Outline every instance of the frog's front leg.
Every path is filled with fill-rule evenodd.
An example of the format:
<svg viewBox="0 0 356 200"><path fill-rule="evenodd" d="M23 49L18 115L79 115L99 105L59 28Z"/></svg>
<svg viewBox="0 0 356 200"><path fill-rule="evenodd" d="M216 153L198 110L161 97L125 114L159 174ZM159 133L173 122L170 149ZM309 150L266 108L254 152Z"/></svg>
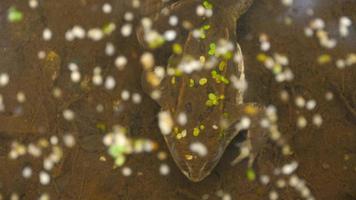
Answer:
<svg viewBox="0 0 356 200"><path fill-rule="evenodd" d="M240 149L240 154L231 162L232 166L238 163L247 158L248 158L248 167L252 167L254 161L258 154L263 148L267 141L267 129L261 127L260 122L263 118L265 114L265 107L261 105L254 103L247 103L239 106L239 108L241 115L239 122L235 125L236 131L240 131L248 129L246 140L239 145Z"/></svg>

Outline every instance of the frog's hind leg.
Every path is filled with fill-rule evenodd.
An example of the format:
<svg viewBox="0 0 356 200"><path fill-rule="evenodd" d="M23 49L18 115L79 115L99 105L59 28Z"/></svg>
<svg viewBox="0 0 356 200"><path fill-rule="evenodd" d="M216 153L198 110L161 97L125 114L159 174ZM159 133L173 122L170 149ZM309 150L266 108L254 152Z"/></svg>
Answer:
<svg viewBox="0 0 356 200"><path fill-rule="evenodd" d="M248 103L241 105L243 115L241 118L240 123L236 124L237 128L242 126L243 121L249 120L250 124L248 128L246 140L239 144L240 149L240 153L231 163L231 165L235 165L243 160L248 158L248 166L251 167L259 152L260 152L267 141L267 129L260 127L260 121L263 117L266 109L262 106L254 103Z"/></svg>

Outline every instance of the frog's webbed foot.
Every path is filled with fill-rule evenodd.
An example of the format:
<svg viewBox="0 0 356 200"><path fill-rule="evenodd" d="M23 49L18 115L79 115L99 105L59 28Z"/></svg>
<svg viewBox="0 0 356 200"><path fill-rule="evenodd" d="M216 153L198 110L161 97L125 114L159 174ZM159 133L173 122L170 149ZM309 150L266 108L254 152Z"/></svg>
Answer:
<svg viewBox="0 0 356 200"><path fill-rule="evenodd" d="M265 107L258 104L252 103L241 104L240 108L240 113L241 115L240 122L235 125L236 130L239 131L247 129L248 130L246 140L239 144L240 150L240 154L230 163L233 165L237 164L243 160L248 158L248 167L252 167L254 161L258 154L266 143L267 141L267 129L261 127L260 122L264 115L265 111Z"/></svg>

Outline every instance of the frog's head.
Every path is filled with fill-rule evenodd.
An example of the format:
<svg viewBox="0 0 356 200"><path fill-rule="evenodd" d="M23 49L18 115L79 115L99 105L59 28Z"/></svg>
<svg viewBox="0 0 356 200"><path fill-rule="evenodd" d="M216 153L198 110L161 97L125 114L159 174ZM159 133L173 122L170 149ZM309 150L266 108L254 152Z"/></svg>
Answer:
<svg viewBox="0 0 356 200"><path fill-rule="evenodd" d="M180 169L183 174L190 180L194 182L198 182L202 180L210 174L219 161L224 151L225 147L225 141L216 136L214 131L211 130L206 130L207 133L201 133L200 137L187 135L181 138L179 135L178 139L176 133L171 133L174 135L164 136L167 143L172 156L177 165ZM211 131L211 136L207 132Z"/></svg>

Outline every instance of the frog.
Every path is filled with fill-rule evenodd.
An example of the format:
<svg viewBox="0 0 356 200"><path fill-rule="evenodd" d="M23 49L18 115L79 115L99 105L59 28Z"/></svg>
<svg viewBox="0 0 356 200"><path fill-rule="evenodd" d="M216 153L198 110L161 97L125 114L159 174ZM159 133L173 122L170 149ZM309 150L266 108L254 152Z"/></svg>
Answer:
<svg viewBox="0 0 356 200"><path fill-rule="evenodd" d="M238 19L252 4L253 0L218 1L210 1L209 5L214 5L213 11L214 15L208 18L189 19L184 13L183 17L194 27L199 26L208 27L204 32L204 37L196 36L196 28L185 30L174 29L180 34L176 41L176 51L163 50L163 54L170 54L164 69L166 73L164 77L158 77L158 84L153 77L158 66L144 69L142 76L142 88L147 93L157 102L161 109L160 113L166 113L165 117L172 126L170 132L162 135L175 162L183 174L190 180L194 182L201 181L210 174L218 163L227 147L235 137L241 134L243 130L247 130L246 140L239 144L241 152L230 164L234 165L248 158L248 168L252 166L257 155L266 142L266 132L260 125L259 121L264 118L265 108L261 103L244 103L244 88L235 87L240 83L246 83L244 71L245 67L241 48L237 40L236 32ZM182 0L174 3L168 7L169 13L179 15L179 13L195 10L198 1ZM169 29L163 23L170 15L164 15L155 19L162 31ZM184 67L190 64L204 66L197 70L184 71ZM144 41L144 32L139 29L138 39L143 46L147 46ZM202 153L193 149L191 144L198 144L208 153ZM183 115L185 120L179 120Z"/></svg>

